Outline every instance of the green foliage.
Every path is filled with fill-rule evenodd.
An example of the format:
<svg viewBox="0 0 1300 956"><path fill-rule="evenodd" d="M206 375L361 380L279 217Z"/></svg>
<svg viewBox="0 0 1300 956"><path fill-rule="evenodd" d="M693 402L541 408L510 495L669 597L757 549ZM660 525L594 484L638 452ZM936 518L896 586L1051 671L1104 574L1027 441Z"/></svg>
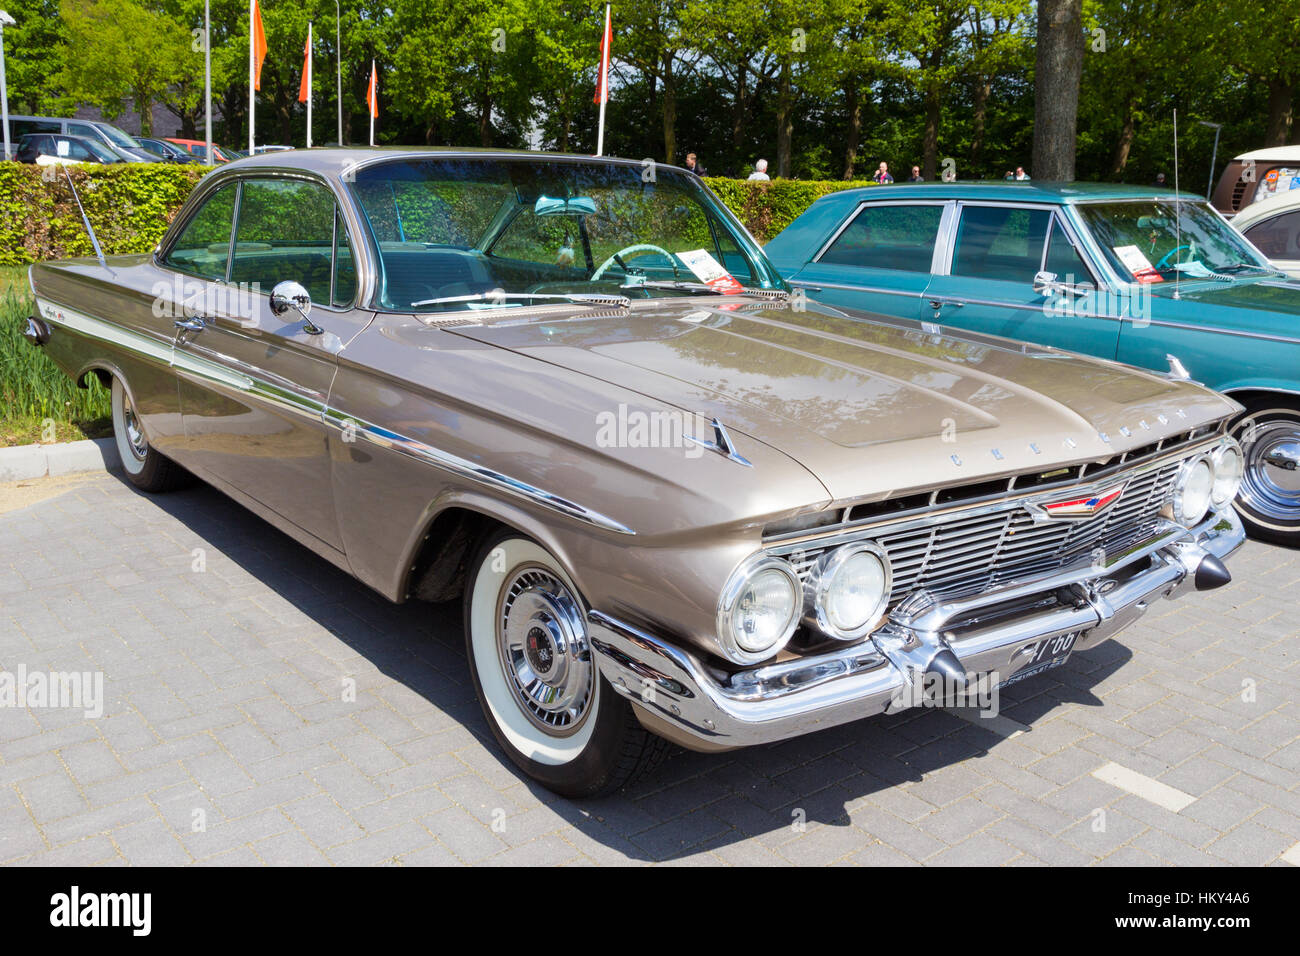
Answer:
<svg viewBox="0 0 1300 956"><path fill-rule="evenodd" d="M88 422L111 415L110 395L95 378L86 389L80 388L39 349L31 346L22 336L27 317L32 314L33 303L29 293L20 294L11 287L0 299L0 432L5 431L8 424L25 419L51 419L56 422Z"/></svg>
<svg viewBox="0 0 1300 956"><path fill-rule="evenodd" d="M45 167L0 161L0 264L11 265L51 259L93 255L93 251L64 173L68 169L105 255L147 252L159 241L189 192L206 171L201 167L166 164L128 164L86 167Z"/></svg>
<svg viewBox="0 0 1300 956"><path fill-rule="evenodd" d="M845 189L876 185L870 181L832 181L774 180L767 182L755 182L706 176L705 182L714 192L741 220L760 243L765 243L779 233L795 218L817 199L829 193Z"/></svg>

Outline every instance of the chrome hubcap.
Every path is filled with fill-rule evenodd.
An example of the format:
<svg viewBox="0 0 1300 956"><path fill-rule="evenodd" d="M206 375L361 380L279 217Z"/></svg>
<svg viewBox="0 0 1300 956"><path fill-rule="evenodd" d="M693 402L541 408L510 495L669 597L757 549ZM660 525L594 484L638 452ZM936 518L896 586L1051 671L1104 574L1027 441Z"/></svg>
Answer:
<svg viewBox="0 0 1300 956"><path fill-rule="evenodd" d="M547 569L533 566L516 571L503 588L498 623L498 645L502 666L517 703L530 721L550 735L565 736L576 731L587 716L593 695L595 673L590 656L581 608L565 585Z"/></svg>
<svg viewBox="0 0 1300 956"><path fill-rule="evenodd" d="M1284 521L1300 520L1300 421L1277 419L1261 422L1247 422L1240 433L1245 454L1245 471L1239 497L1250 509L1266 517Z"/></svg>
<svg viewBox="0 0 1300 956"><path fill-rule="evenodd" d="M123 389L122 402L123 425L129 448L136 459L143 461L147 455L148 445L129 397Z"/></svg>

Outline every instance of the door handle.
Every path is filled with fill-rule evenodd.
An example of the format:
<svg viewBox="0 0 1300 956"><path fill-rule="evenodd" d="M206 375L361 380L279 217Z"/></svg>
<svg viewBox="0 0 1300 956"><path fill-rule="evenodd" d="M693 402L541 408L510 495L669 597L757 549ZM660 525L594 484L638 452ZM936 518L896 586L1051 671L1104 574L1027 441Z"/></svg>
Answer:
<svg viewBox="0 0 1300 956"><path fill-rule="evenodd" d="M929 304L935 311L939 311L944 305L952 308L959 308L964 306L965 302L946 300L931 299Z"/></svg>

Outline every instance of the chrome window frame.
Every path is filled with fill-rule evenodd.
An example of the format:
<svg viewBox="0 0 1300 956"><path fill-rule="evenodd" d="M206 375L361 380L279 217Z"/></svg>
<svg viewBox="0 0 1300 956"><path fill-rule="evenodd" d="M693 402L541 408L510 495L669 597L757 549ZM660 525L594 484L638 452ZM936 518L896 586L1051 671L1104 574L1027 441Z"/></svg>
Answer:
<svg viewBox="0 0 1300 956"><path fill-rule="evenodd" d="M959 199L955 201L956 208L950 224L947 244L948 255L942 266L942 271L936 271L934 275L965 279L980 279L980 276L954 275L951 270L956 248L956 238L962 222L962 214L966 208L987 207L1032 209L1047 210L1050 214L1040 257L1040 271L1045 260L1054 222L1061 222L1067 237L1089 271L1094 285L1094 292L1104 291L1111 286L1109 282L1103 283L1098 276L1098 269L1090 250L1080 239L1079 230L1069 216L1063 214L1069 204L1045 202L1033 202L1010 200L973 200Z"/></svg>
<svg viewBox="0 0 1300 956"><path fill-rule="evenodd" d="M940 249L940 242L949 208L953 205L953 201L948 199L910 199L905 196L895 199L887 199L875 200L867 198L860 200L856 208L851 212L822 244L809 263L820 263L823 257L838 240L841 236L863 213L868 207L877 208L888 206L935 206L942 207L939 223L936 227L929 274L933 275ZM907 270L883 270L923 276L926 272ZM849 266L849 268L869 268L864 266ZM830 263L827 265L844 265L841 263Z"/></svg>

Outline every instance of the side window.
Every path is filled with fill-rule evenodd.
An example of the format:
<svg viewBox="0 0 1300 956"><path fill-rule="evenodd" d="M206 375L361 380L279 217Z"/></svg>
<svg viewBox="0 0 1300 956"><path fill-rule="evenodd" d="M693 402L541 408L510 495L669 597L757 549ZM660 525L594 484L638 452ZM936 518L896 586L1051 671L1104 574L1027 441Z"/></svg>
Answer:
<svg viewBox="0 0 1300 956"><path fill-rule="evenodd" d="M987 206L969 206L962 209L951 275L1029 283L1040 268L1051 215L1050 210Z"/></svg>
<svg viewBox="0 0 1300 956"><path fill-rule="evenodd" d="M1060 221L1054 218L1044 269L1056 275L1059 281L1073 285L1092 284L1091 274L1078 252L1070 242Z"/></svg>
<svg viewBox="0 0 1300 956"><path fill-rule="evenodd" d="M293 280L302 284L315 302L330 302L334 235L335 207L333 196L323 186L299 180L279 179L253 179L243 181L231 269L231 281L253 285L266 294L280 281Z"/></svg>
<svg viewBox="0 0 1300 956"><path fill-rule="evenodd" d="M1286 260L1300 259L1300 209L1267 219L1249 228L1243 235L1269 259Z"/></svg>
<svg viewBox="0 0 1300 956"><path fill-rule="evenodd" d="M334 272L331 301L335 307L348 307L355 301L357 289L357 277L355 261L352 254L344 222L337 209L335 215Z"/></svg>
<svg viewBox="0 0 1300 956"><path fill-rule="evenodd" d="M85 145L74 140L68 140L68 158L83 162L97 162L96 157L87 149Z"/></svg>
<svg viewBox="0 0 1300 956"><path fill-rule="evenodd" d="M942 207L937 205L884 205L866 204L817 261L824 263L926 273L930 272L937 232L942 215Z"/></svg>
<svg viewBox="0 0 1300 956"><path fill-rule="evenodd" d="M186 224L164 260L166 264L180 271L217 281L223 281L226 275L237 185L229 182L212 194Z"/></svg>

